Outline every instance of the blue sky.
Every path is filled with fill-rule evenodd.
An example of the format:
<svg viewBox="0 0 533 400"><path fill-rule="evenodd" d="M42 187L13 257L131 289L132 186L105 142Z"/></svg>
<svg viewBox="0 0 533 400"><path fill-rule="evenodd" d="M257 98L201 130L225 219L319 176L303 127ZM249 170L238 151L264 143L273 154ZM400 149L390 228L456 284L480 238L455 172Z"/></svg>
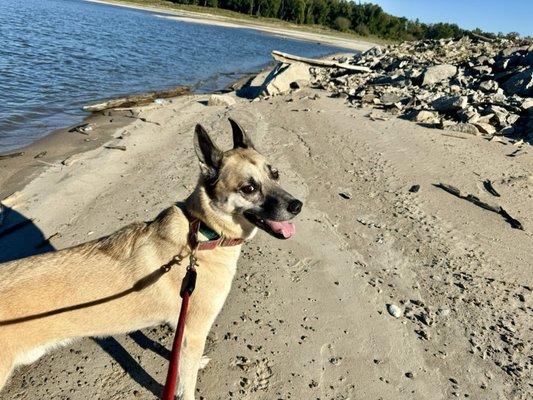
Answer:
<svg viewBox="0 0 533 400"><path fill-rule="evenodd" d="M368 2L378 4L387 12L393 15L407 17L413 20L417 18L422 22L446 22L457 23L461 28L472 29L478 27L485 31L496 33L500 31L506 33L514 31L524 35L533 35L533 0L362 0L363 3Z"/></svg>

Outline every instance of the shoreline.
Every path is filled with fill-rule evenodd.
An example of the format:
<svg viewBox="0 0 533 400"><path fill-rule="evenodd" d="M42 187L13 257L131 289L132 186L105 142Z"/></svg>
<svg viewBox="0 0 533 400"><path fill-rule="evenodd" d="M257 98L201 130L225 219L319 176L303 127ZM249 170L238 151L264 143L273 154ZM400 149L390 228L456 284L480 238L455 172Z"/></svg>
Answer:
<svg viewBox="0 0 533 400"><path fill-rule="evenodd" d="M23 152L22 156L0 160L0 203L13 194L21 190L40 174L48 168L62 166L64 161L71 157L85 153L103 146L114 137L119 130L124 129L135 123L135 118L126 115L128 110L136 109L141 110L145 107L153 106L154 102L144 106L110 109L99 112L89 113L82 120L75 124L62 127L51 131L41 138L25 146L13 149L6 152L0 152L0 155ZM222 88L205 92L195 90L191 90L190 94L166 99L170 103L176 99L189 96L204 96L217 93L223 93L236 90L252 78L272 69L277 62L273 60L256 71L243 74L235 73L238 77L228 83ZM94 128L88 135L69 131L74 127L83 125L89 124ZM332 53L321 58L330 58L342 53ZM45 156L39 156L45 152ZM197 83L190 86L194 87ZM102 101L106 99L98 99Z"/></svg>
<svg viewBox="0 0 533 400"><path fill-rule="evenodd" d="M379 44L369 41L346 38L301 30L279 27L263 23L254 23L229 17L206 13L202 13L183 10L174 10L161 7L151 6L145 6L133 3L119 2L111 0L84 0L88 2L127 8L160 14L160 17L190 23L205 24L238 29L250 29L259 31L269 35L288 38L334 46L356 51L365 51Z"/></svg>
<svg viewBox="0 0 533 400"><path fill-rule="evenodd" d="M136 119L129 115L128 110L138 109L142 110L143 106L111 109L98 112L89 113L78 123L62 127L51 131L41 138L27 145L4 152L0 152L1 155L23 152L21 156L0 160L0 202L21 190L40 174L48 168L61 166L64 161L71 157L99 148L112 139L120 129L127 130L126 128L134 123ZM192 90L190 94L164 99L171 103L175 99L188 96L204 96L210 94L221 93L233 90L255 76L272 67L271 63L257 71L239 75L239 77L227 84L223 88L204 92ZM84 134L77 132L69 132L73 128L87 124L93 128L90 133ZM153 106L153 102L145 107Z"/></svg>
<svg viewBox="0 0 533 400"><path fill-rule="evenodd" d="M43 137L25 146L10 151L5 154L23 152L24 154L18 157L0 160L0 202L13 193L21 190L47 168L62 166L62 162L75 155L96 149L112 139L113 135L117 130L127 127L134 120L124 116L125 112L114 110L110 113L91 113L78 123L54 130ZM89 123L93 130L88 134L69 132L72 128Z"/></svg>

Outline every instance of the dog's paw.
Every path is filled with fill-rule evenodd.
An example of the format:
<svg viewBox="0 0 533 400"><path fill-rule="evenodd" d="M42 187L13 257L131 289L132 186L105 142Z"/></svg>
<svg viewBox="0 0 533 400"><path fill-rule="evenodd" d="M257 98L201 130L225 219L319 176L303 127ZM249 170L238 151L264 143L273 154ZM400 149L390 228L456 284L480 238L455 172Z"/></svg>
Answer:
<svg viewBox="0 0 533 400"><path fill-rule="evenodd" d="M202 356L199 362L199 368L200 370L205 368L208 364L210 362L210 358L204 355L205 356Z"/></svg>

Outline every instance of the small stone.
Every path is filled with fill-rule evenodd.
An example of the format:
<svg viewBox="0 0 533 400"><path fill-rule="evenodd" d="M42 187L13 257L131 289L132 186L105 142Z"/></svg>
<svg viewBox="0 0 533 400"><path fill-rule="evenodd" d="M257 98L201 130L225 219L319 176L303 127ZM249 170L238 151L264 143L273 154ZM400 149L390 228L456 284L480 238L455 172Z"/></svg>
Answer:
<svg viewBox="0 0 533 400"><path fill-rule="evenodd" d="M405 375L407 378L412 379L414 378L414 374L411 372L406 372Z"/></svg>
<svg viewBox="0 0 533 400"><path fill-rule="evenodd" d="M446 308L439 308L437 312L437 316L438 315L442 317L447 317L450 313L450 309Z"/></svg>
<svg viewBox="0 0 533 400"><path fill-rule="evenodd" d="M402 311L399 307L393 304L388 304L387 306L387 310L391 316L396 317L394 318L399 318L401 317L403 312Z"/></svg>
<svg viewBox="0 0 533 400"><path fill-rule="evenodd" d="M484 81L479 84L479 89L483 91L488 93L495 92L498 90L499 86L497 82L493 80L486 80L488 81Z"/></svg>
<svg viewBox="0 0 533 400"><path fill-rule="evenodd" d="M352 198L352 197L351 193L347 192L342 192L338 194L340 195L339 196L343 198L348 200Z"/></svg>
<svg viewBox="0 0 533 400"><path fill-rule="evenodd" d="M420 185L416 184L410 187L409 192L413 193L417 193L419 191L420 187Z"/></svg>

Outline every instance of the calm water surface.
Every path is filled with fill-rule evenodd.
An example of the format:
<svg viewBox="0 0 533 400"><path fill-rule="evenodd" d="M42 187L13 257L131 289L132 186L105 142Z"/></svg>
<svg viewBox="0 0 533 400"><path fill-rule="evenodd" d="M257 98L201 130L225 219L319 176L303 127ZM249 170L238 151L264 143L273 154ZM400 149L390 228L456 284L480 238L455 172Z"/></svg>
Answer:
<svg viewBox="0 0 533 400"><path fill-rule="evenodd" d="M80 121L85 115L79 107L93 101L123 94L160 89L182 84L193 85L199 91L219 89L237 79L239 74L254 71L271 61L270 52L275 49L306 56L319 56L343 50L334 47L272 36L248 29L236 29L181 22L167 19L152 13L76 0L0 0L0 153L26 145L55 129Z"/></svg>

